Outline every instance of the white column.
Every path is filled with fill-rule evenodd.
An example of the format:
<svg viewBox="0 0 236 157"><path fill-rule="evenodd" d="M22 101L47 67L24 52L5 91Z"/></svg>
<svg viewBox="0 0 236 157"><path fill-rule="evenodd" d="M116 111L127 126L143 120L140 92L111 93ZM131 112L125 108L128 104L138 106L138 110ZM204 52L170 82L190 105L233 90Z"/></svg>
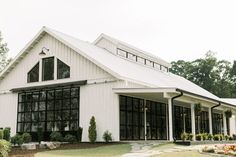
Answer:
<svg viewBox="0 0 236 157"><path fill-rule="evenodd" d="M196 130L195 125L195 104L191 104L191 124L192 128L193 140L195 141Z"/></svg>
<svg viewBox="0 0 236 157"><path fill-rule="evenodd" d="M227 135L227 125L225 113L223 110L223 127L224 135Z"/></svg>
<svg viewBox="0 0 236 157"><path fill-rule="evenodd" d="M208 112L209 116L208 114L209 118L209 133L213 135L212 121L212 116L211 107L208 108Z"/></svg>
<svg viewBox="0 0 236 157"><path fill-rule="evenodd" d="M144 98L144 133L145 141L147 141L147 128L146 115L146 101Z"/></svg>
<svg viewBox="0 0 236 157"><path fill-rule="evenodd" d="M168 100L168 112L169 118L168 116L169 122L169 141L173 141L173 128L172 113L172 102L170 97Z"/></svg>

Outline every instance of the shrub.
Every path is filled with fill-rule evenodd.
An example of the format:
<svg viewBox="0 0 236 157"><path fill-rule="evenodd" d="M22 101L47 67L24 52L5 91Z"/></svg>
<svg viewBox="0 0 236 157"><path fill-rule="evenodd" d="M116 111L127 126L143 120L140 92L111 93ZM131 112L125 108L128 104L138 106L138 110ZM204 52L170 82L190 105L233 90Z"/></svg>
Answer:
<svg viewBox="0 0 236 157"><path fill-rule="evenodd" d="M220 141L224 140L224 135L223 134L219 134L219 137Z"/></svg>
<svg viewBox="0 0 236 157"><path fill-rule="evenodd" d="M202 139L202 134L197 134L196 136L196 140L199 141L203 140Z"/></svg>
<svg viewBox="0 0 236 157"><path fill-rule="evenodd" d="M10 127L6 127L3 131L4 132L3 135L4 133L3 139L7 140L5 141L10 141L10 136L11 128Z"/></svg>
<svg viewBox="0 0 236 157"><path fill-rule="evenodd" d="M229 136L229 139L230 141L234 139L233 138L232 136Z"/></svg>
<svg viewBox="0 0 236 157"><path fill-rule="evenodd" d="M24 143L28 143L31 142L32 138L30 134L28 133L23 133L22 135L23 141Z"/></svg>
<svg viewBox="0 0 236 157"><path fill-rule="evenodd" d="M10 152L11 148L11 144L7 141L2 139L1 141L0 139L0 157L7 157L8 156L8 152Z"/></svg>
<svg viewBox="0 0 236 157"><path fill-rule="evenodd" d="M220 138L219 134L215 134L213 137L214 142L215 141L219 141L220 139Z"/></svg>
<svg viewBox="0 0 236 157"><path fill-rule="evenodd" d="M82 133L83 129L82 127L79 127L77 131L77 141L80 142L81 142L82 137Z"/></svg>
<svg viewBox="0 0 236 157"><path fill-rule="evenodd" d="M11 143L14 145L18 144L17 145L19 146L23 144L23 139L21 135L17 133L16 135L11 138Z"/></svg>
<svg viewBox="0 0 236 157"><path fill-rule="evenodd" d="M184 132L182 133L181 134L181 140L185 141L186 140L188 135L186 135L188 134Z"/></svg>
<svg viewBox="0 0 236 157"><path fill-rule="evenodd" d="M0 129L0 139L3 139L4 135L4 133L3 129Z"/></svg>
<svg viewBox="0 0 236 157"><path fill-rule="evenodd" d="M89 135L88 136L91 143L94 143L95 142L97 137L96 124L95 118L93 115L90 120L90 125L88 131Z"/></svg>
<svg viewBox="0 0 236 157"><path fill-rule="evenodd" d="M64 141L67 142L71 143L75 143L77 140L75 136L70 134L68 134L64 137Z"/></svg>
<svg viewBox="0 0 236 157"><path fill-rule="evenodd" d="M225 135L224 138L227 142L228 141L230 136L229 135Z"/></svg>
<svg viewBox="0 0 236 157"><path fill-rule="evenodd" d="M188 136L188 140L192 141L193 140L193 136L195 136L191 133L189 133Z"/></svg>
<svg viewBox="0 0 236 157"><path fill-rule="evenodd" d="M37 139L39 143L40 144L43 138L43 128L42 127L38 127L37 130Z"/></svg>
<svg viewBox="0 0 236 157"><path fill-rule="evenodd" d="M208 133L202 133L202 139L205 140L203 141L208 140Z"/></svg>
<svg viewBox="0 0 236 157"><path fill-rule="evenodd" d="M61 133L59 132L52 132L50 135L50 140L53 141L63 141L63 137Z"/></svg>
<svg viewBox="0 0 236 157"><path fill-rule="evenodd" d="M213 139L213 135L212 134L208 134L208 140L212 140Z"/></svg>
<svg viewBox="0 0 236 157"><path fill-rule="evenodd" d="M112 141L112 132L111 134L108 130L104 132L103 136L103 140L107 143L111 141Z"/></svg>

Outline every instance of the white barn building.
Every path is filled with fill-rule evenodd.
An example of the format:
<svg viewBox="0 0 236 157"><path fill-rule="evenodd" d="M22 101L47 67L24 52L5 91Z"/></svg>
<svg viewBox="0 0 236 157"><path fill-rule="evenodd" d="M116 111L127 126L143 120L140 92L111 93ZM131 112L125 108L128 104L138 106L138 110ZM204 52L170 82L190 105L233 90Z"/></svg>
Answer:
<svg viewBox="0 0 236 157"><path fill-rule="evenodd" d="M131 140L171 140L180 138L180 134L185 131L195 134L199 132L208 132L212 134L222 133L231 135L236 133L236 103L234 100L222 99L218 97L187 80L170 72L171 64L157 57L136 48L126 43L102 34L92 43L82 41L78 39L51 29L43 27L39 32L25 47L5 69L0 75L0 127L11 127L12 134L26 132L35 133L39 124L44 129L45 137L52 131L74 132L80 125L83 129L82 141L88 141L88 130L90 118L94 116L96 120L98 136L97 141L102 141L102 135L108 129L112 134L114 141ZM194 105L200 102L203 107L200 116L200 121L194 110ZM233 116L229 119L227 119L224 112L231 109Z"/></svg>

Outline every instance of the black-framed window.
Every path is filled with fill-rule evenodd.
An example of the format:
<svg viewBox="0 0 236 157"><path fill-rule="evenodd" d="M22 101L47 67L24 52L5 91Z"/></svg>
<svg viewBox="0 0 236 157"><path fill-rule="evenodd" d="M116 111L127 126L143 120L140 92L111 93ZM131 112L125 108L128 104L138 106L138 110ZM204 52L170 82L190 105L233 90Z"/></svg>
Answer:
<svg viewBox="0 0 236 157"><path fill-rule="evenodd" d="M190 133L191 133L192 130L191 125L191 109L186 107L175 105L174 106L174 110L173 108L174 114L173 112L174 118L174 129L173 127L174 134L174 138L176 139L180 139L181 133L185 131L185 132Z"/></svg>
<svg viewBox="0 0 236 157"><path fill-rule="evenodd" d="M209 113L206 111L202 111L201 110L200 115L195 115L195 119L196 133L209 133Z"/></svg>
<svg viewBox="0 0 236 157"><path fill-rule="evenodd" d="M54 80L54 57L50 57L48 58L43 58L42 61L42 81L53 80Z"/></svg>
<svg viewBox="0 0 236 157"><path fill-rule="evenodd" d="M126 96L120 96L120 139L123 140L140 140L145 139L144 134L144 101L145 100ZM166 122L166 105L162 103L150 101L146 101L147 113L146 117L147 125L147 133L148 139L152 139L161 140L167 139Z"/></svg>
<svg viewBox="0 0 236 157"><path fill-rule="evenodd" d="M213 130L213 134L219 134L223 133L223 114L217 113L213 113L212 116Z"/></svg>
<svg viewBox="0 0 236 157"><path fill-rule="evenodd" d="M27 91L19 93L18 98L18 104L17 127L17 132L21 133L24 132L28 132L34 134L36 133L39 126L42 127L44 132L49 134L50 132L55 131L68 132L72 132L77 130L79 126L79 93L80 87L74 87L68 86L70 87L65 87L46 89L31 91Z"/></svg>
<svg viewBox="0 0 236 157"><path fill-rule="evenodd" d="M167 138L167 129L166 131L167 125L167 115L166 117L167 109L166 111L167 107L166 104L158 102L150 101L146 101L146 106L147 108L146 112L147 116L147 138L149 139L162 140L166 140Z"/></svg>
<svg viewBox="0 0 236 157"><path fill-rule="evenodd" d="M57 79L69 78L70 76L70 67L66 64L60 60L58 58L57 60Z"/></svg>
<svg viewBox="0 0 236 157"><path fill-rule="evenodd" d="M143 101L142 99L132 98L133 97L120 96L120 139L123 140L133 140L144 139L144 128L143 105Z"/></svg>
<svg viewBox="0 0 236 157"><path fill-rule="evenodd" d="M39 61L27 74L27 81L28 83L33 82L38 82L39 80Z"/></svg>

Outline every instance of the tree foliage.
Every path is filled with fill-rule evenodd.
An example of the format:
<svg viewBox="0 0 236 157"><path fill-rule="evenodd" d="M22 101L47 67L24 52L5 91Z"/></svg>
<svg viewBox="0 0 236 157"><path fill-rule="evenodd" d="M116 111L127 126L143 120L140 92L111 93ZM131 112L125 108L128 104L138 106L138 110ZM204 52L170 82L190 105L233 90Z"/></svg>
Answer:
<svg viewBox="0 0 236 157"><path fill-rule="evenodd" d="M193 61L186 61L182 60L174 61L170 64L172 64L171 72L187 79L198 85L214 94L220 97L229 98L231 98L236 97L236 61L234 61L233 65L231 62L224 60L217 60L214 53L212 51L208 51L205 56L204 58L197 59Z"/></svg>
<svg viewBox="0 0 236 157"><path fill-rule="evenodd" d="M0 72L3 70L10 61L10 60L12 60L7 58L7 54L9 50L7 47L7 43L5 43L4 44L3 39L0 31Z"/></svg>

